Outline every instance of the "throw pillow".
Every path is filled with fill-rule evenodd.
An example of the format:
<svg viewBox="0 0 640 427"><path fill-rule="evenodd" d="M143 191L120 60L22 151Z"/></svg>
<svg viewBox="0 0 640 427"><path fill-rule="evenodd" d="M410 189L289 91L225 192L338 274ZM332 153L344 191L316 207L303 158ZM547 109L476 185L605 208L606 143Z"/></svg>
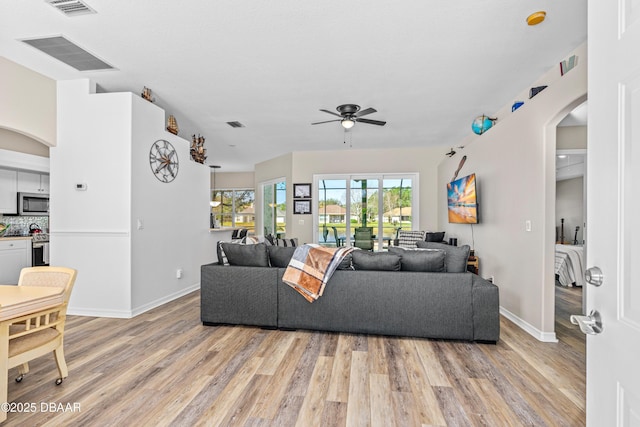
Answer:
<svg viewBox="0 0 640 427"><path fill-rule="evenodd" d="M246 236L245 239L245 244L255 244L260 243L260 238L256 236Z"/></svg>
<svg viewBox="0 0 640 427"><path fill-rule="evenodd" d="M296 238L293 238L289 239L276 239L275 241L275 245L278 246L290 247L294 247L298 246L298 239Z"/></svg>
<svg viewBox="0 0 640 427"><path fill-rule="evenodd" d="M390 271L398 271L401 269L400 256L392 253L384 252L372 252L361 250L356 250L351 253L352 257L353 266L355 270L367 270Z"/></svg>
<svg viewBox="0 0 640 427"><path fill-rule="evenodd" d="M287 267L292 256L296 249L295 247L268 246L267 247L271 267L276 267L285 268Z"/></svg>
<svg viewBox="0 0 640 427"><path fill-rule="evenodd" d="M345 255L343 259L339 265L338 264L337 270L352 270L354 269L352 265L352 253L347 253L349 254Z"/></svg>
<svg viewBox="0 0 640 427"><path fill-rule="evenodd" d="M399 230L398 235L398 246L401 247L416 248L416 242L423 241L425 240L425 231L417 231Z"/></svg>
<svg viewBox="0 0 640 427"><path fill-rule="evenodd" d="M445 253L445 264L446 272L467 272L467 265L470 249L469 245L458 246L454 246L441 243L431 242L418 242L417 244L418 248L437 249L443 250Z"/></svg>
<svg viewBox="0 0 640 427"><path fill-rule="evenodd" d="M264 236L264 243L268 245L275 245L275 238L272 234L268 234Z"/></svg>
<svg viewBox="0 0 640 427"><path fill-rule="evenodd" d="M230 265L227 258L224 250L222 246L223 243L241 244L241 242L237 241L218 241L217 244L216 253L217 251L218 264L223 265Z"/></svg>
<svg viewBox="0 0 640 427"><path fill-rule="evenodd" d="M424 239L428 242L441 242L444 240L445 232L427 232L426 235L426 239Z"/></svg>
<svg viewBox="0 0 640 427"><path fill-rule="evenodd" d="M428 272L445 272L445 252L441 250L424 249L416 248L406 248L390 247L389 252L394 253L401 256L401 270L405 271Z"/></svg>
<svg viewBox="0 0 640 427"><path fill-rule="evenodd" d="M269 267L269 259L266 245L262 243L247 245L223 242L221 245L228 260L229 265L242 266Z"/></svg>

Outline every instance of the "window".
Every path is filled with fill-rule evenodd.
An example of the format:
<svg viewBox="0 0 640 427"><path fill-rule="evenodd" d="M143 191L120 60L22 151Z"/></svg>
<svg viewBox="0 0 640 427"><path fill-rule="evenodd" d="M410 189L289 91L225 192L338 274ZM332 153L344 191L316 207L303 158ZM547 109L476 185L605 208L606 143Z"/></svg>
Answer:
<svg viewBox="0 0 640 427"><path fill-rule="evenodd" d="M286 232L286 181L284 178L268 182L262 183L263 201L263 215L264 235L270 234L279 237L283 237Z"/></svg>
<svg viewBox="0 0 640 427"><path fill-rule="evenodd" d="M418 204L416 187L417 174L385 174L376 176L316 176L314 182L318 192L318 202L314 217L315 227L315 241L328 246L339 244L350 244L356 227L371 227L375 236L374 249L388 246L390 240L395 238L397 231L401 228L406 230L419 229L418 219L414 215Z"/></svg>
<svg viewBox="0 0 640 427"><path fill-rule="evenodd" d="M212 214L218 225L224 227L228 227L247 228L249 234L255 234L255 191L252 189L237 189L233 190L215 189L212 192Z"/></svg>

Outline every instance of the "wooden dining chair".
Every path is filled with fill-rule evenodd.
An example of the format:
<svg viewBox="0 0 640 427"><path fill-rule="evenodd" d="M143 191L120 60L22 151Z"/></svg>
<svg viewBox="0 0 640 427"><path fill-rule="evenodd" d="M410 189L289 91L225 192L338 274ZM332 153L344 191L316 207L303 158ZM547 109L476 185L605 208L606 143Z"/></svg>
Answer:
<svg viewBox="0 0 640 427"><path fill-rule="evenodd" d="M47 354L53 352L60 377L56 381L57 386L69 375L63 351L64 331L67 307L72 289L78 272L72 268L44 266L25 268L21 270L18 286L59 287L63 295L63 302L57 306L12 319L9 328L8 369L18 366L18 376L15 380L20 383L29 369L28 362Z"/></svg>

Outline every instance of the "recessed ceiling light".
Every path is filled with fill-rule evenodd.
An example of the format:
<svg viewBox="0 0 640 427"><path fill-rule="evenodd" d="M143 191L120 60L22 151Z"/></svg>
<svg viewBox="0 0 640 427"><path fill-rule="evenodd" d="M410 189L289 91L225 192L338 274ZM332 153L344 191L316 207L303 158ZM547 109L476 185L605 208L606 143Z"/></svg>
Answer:
<svg viewBox="0 0 640 427"><path fill-rule="evenodd" d="M564 159L567 158L567 155L558 155L557 157L560 159Z"/></svg>
<svg viewBox="0 0 640 427"><path fill-rule="evenodd" d="M532 14L527 17L526 21L528 25L533 26L539 24L544 21L544 20L546 16L546 12L544 11L539 11Z"/></svg>

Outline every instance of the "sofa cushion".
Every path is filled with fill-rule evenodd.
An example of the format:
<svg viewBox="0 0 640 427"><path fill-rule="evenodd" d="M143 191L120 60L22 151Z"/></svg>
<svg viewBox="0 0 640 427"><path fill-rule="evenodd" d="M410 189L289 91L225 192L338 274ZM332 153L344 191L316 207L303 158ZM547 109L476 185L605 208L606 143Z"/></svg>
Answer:
<svg viewBox="0 0 640 427"><path fill-rule="evenodd" d="M266 245L263 243L248 245L223 242L221 245L224 252L228 260L229 265L242 266L269 267L269 258Z"/></svg>
<svg viewBox="0 0 640 427"><path fill-rule="evenodd" d="M445 232L427 232L426 235L425 240L428 242L440 242L444 241Z"/></svg>
<svg viewBox="0 0 640 427"><path fill-rule="evenodd" d="M419 231L399 230L398 235L398 246L402 247L415 248L416 246L416 242L420 241L424 241L425 237L425 231Z"/></svg>
<svg viewBox="0 0 640 427"><path fill-rule="evenodd" d="M456 272L458 273L467 271L467 265L470 249L469 245L458 246L454 246L441 243L431 242L417 242L417 248L438 249L445 251L445 264L446 272Z"/></svg>
<svg viewBox="0 0 640 427"><path fill-rule="evenodd" d="M429 272L445 272L445 251L435 249L408 248L390 247L389 252L394 253L401 256L401 270L406 271Z"/></svg>
<svg viewBox="0 0 640 427"><path fill-rule="evenodd" d="M395 254L386 252L372 252L361 250L356 250L351 253L352 257L353 268L356 270L371 270L394 271L399 271L401 268L401 257Z"/></svg>
<svg viewBox="0 0 640 427"><path fill-rule="evenodd" d="M295 247L267 246L269 258L270 266L275 267L286 268L296 249Z"/></svg>

